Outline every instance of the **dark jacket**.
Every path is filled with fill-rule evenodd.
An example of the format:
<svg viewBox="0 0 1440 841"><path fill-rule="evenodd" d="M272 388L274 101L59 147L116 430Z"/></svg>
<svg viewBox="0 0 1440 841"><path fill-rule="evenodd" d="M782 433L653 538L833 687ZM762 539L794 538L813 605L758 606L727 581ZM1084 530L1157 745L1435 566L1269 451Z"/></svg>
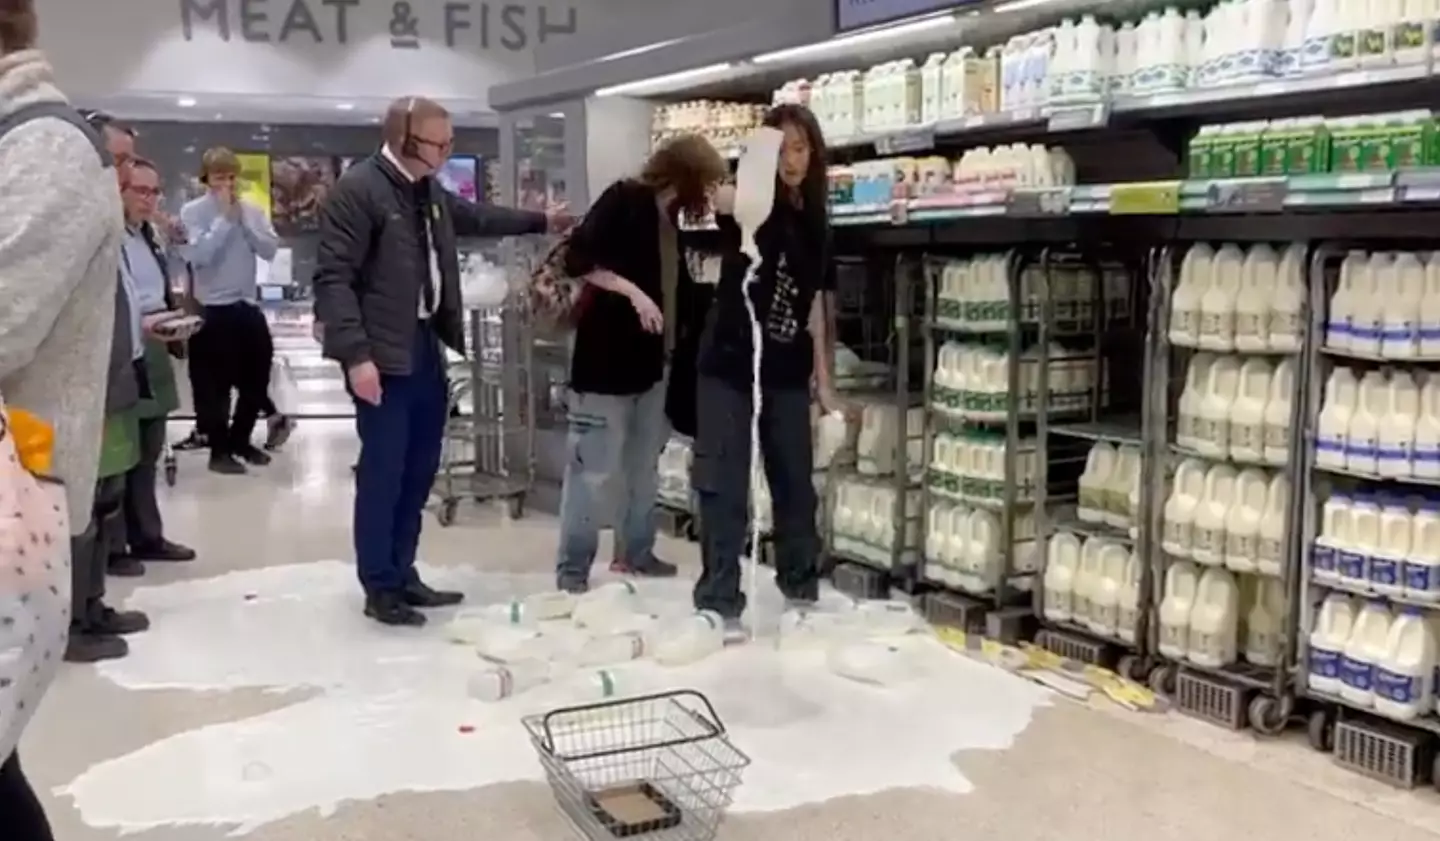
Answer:
<svg viewBox="0 0 1440 841"><path fill-rule="evenodd" d="M314 276L315 318L323 324L323 353L348 367L370 360L383 374L404 375L411 373L411 354L424 282L429 276L429 247L424 219L427 215L439 272L439 298L430 321L440 341L461 354L465 348L456 237L498 237L545 232L547 218L541 213L478 205L452 195L432 177L413 182L379 153L348 168L328 195L320 211L320 239Z"/></svg>

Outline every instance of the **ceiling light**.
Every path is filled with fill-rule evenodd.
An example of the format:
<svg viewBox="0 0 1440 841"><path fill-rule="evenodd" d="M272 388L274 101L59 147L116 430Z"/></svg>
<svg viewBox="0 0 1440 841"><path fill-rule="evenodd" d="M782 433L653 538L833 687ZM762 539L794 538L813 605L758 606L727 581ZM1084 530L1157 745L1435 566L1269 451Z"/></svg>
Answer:
<svg viewBox="0 0 1440 841"><path fill-rule="evenodd" d="M918 33L947 27L956 23L959 17L952 13L862 31L839 36L826 41L757 55L752 60L757 64L774 63L842 51L859 45L900 38Z"/></svg>
<svg viewBox="0 0 1440 841"><path fill-rule="evenodd" d="M343 102L335 105L336 109L343 111L349 111L354 110L356 104L348 102Z"/></svg>
<svg viewBox="0 0 1440 841"><path fill-rule="evenodd" d="M647 93L657 93L666 88L715 76L731 69L735 66L733 62L725 62L649 78L598 89L593 94L598 97Z"/></svg>
<svg viewBox="0 0 1440 841"><path fill-rule="evenodd" d="M562 112L551 112L546 116L553 119L565 119L566 115Z"/></svg>
<svg viewBox="0 0 1440 841"><path fill-rule="evenodd" d="M1056 0L1010 0L1007 2L1001 3L991 9L991 13L1002 13L1016 11L1046 5Z"/></svg>
<svg viewBox="0 0 1440 841"><path fill-rule="evenodd" d="M198 101L192 97L184 96L186 97L179 97L176 102L179 107L186 108L196 107Z"/></svg>
<svg viewBox="0 0 1440 841"><path fill-rule="evenodd" d="M619 51L604 56L596 60L600 62L612 61L624 58L646 54L680 42L682 38L674 38Z"/></svg>

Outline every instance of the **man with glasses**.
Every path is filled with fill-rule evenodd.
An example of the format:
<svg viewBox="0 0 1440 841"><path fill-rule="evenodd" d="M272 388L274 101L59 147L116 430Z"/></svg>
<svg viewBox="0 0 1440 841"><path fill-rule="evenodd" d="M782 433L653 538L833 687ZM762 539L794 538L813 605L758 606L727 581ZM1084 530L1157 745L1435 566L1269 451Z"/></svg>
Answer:
<svg viewBox="0 0 1440 841"><path fill-rule="evenodd" d="M384 117L382 150L346 170L321 209L320 236L314 280L316 319L323 324L324 355L342 363L356 408L357 427L362 447L356 471L354 541L359 578L366 594L365 614L384 625L423 625L426 617L415 609L459 603L462 594L432 590L420 580L414 568L424 506L438 468L447 413L446 362L442 345L464 354L457 237L496 237L564 230L574 223L562 206L540 213L478 205L450 193L433 177L449 158L455 134L446 108L421 96L393 101Z"/></svg>
<svg viewBox="0 0 1440 841"><path fill-rule="evenodd" d="M162 329L171 316L178 315L171 291L171 269L178 261L170 249L185 242L183 230L177 221L157 212L161 178L153 162L137 157L129 161L129 175L121 187L127 234L121 250L121 269L135 308L147 328L141 342L141 370L149 393L133 411L137 419L139 462L125 474L124 498L125 546L114 548L128 552L110 557L110 573L120 575L143 574L143 562L183 562L195 559L195 551L166 539L156 497L157 468L164 449L167 415L179 405L171 355L180 353L180 337Z"/></svg>
<svg viewBox="0 0 1440 841"><path fill-rule="evenodd" d="M207 194L184 205L180 215L187 241L179 250L193 271L194 297L206 325L189 343L189 367L197 429L210 448L209 469L221 474L244 474L247 463L255 467L269 464L271 457L250 440L259 416L269 404L268 390L274 347L266 320L257 303L256 260L272 260L280 242L263 209L242 200L237 193L240 161L233 151L218 146L203 153L200 179L206 186ZM232 418L231 391L236 394Z"/></svg>

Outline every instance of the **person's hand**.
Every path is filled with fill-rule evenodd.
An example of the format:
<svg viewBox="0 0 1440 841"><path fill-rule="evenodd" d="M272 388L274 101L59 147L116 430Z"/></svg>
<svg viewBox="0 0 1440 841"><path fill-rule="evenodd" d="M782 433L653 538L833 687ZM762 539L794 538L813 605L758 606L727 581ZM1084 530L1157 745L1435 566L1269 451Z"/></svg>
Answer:
<svg viewBox="0 0 1440 841"><path fill-rule="evenodd" d="M827 413L838 413L849 417L852 413L852 408L842 401L836 391L832 388L823 388L818 391L817 399L823 411Z"/></svg>
<svg viewBox="0 0 1440 841"><path fill-rule="evenodd" d="M636 287L628 296L640 321L642 328L648 332L657 334L664 333L664 319L662 311L649 296Z"/></svg>
<svg viewBox="0 0 1440 841"><path fill-rule="evenodd" d="M569 205L565 202L548 204L545 214L547 221L547 228L550 233L563 233L575 225L576 219L569 211Z"/></svg>
<svg viewBox="0 0 1440 841"><path fill-rule="evenodd" d="M163 311L141 316L141 324L142 332L147 336L154 338L165 338L164 331L159 330L160 326L177 318L179 314L169 311Z"/></svg>
<svg viewBox="0 0 1440 841"><path fill-rule="evenodd" d="M380 374L373 362L367 361L351 366L347 372L347 376L351 390L357 398L371 405L378 406L382 398L382 392Z"/></svg>
<svg viewBox="0 0 1440 841"><path fill-rule="evenodd" d="M736 190L734 184L722 184L716 188L711 198L712 205L716 213L720 215L733 215L734 211Z"/></svg>

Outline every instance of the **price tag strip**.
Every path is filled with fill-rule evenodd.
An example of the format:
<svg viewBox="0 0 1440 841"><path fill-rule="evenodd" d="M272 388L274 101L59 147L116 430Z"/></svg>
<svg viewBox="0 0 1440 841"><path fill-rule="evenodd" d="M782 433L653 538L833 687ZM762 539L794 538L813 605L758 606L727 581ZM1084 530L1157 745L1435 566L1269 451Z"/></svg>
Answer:
<svg viewBox="0 0 1440 841"><path fill-rule="evenodd" d="M1278 213L1284 210L1289 194L1289 184L1285 178L1253 179L1213 182L1207 187L1205 207L1208 211L1226 213Z"/></svg>

